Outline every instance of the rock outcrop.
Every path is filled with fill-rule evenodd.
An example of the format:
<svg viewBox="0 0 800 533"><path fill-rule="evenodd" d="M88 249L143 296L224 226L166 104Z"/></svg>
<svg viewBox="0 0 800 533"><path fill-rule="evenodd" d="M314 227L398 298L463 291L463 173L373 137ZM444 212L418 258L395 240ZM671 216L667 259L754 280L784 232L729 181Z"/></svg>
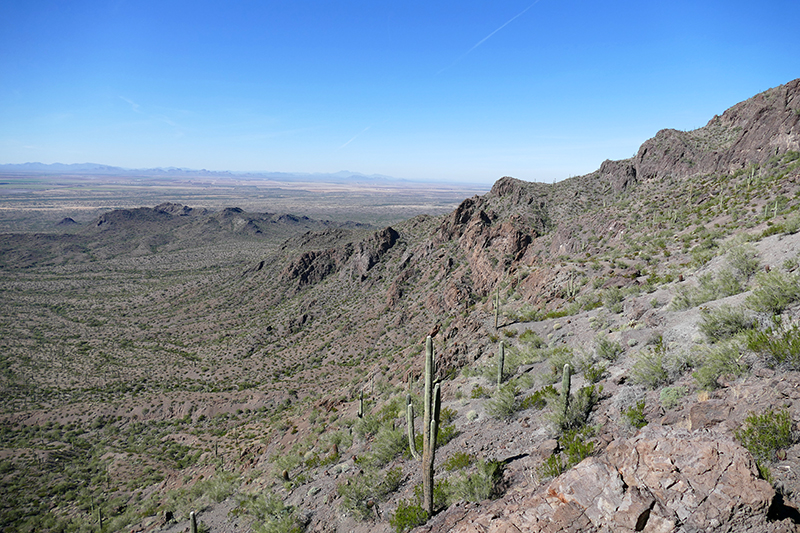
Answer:
<svg viewBox="0 0 800 533"><path fill-rule="evenodd" d="M725 173L732 172L752 164L763 164L771 157L789 150L800 150L800 78L759 94L726 110L721 116L715 116L704 127L688 132L667 129L659 131L656 136L642 144L633 162L636 178L640 180L680 177L720 172Z"/></svg>
<svg viewBox="0 0 800 533"><path fill-rule="evenodd" d="M769 483L759 478L752 456L735 441L704 431L694 431L655 426L646 428L634 437L612 442L603 454L589 458L533 493L513 493L490 505L467 513L454 524L443 520L432 526L432 531L453 531L462 533L507 532L659 532L740 531L763 532L794 531L791 522L768 521L768 512L775 499L775 492Z"/></svg>

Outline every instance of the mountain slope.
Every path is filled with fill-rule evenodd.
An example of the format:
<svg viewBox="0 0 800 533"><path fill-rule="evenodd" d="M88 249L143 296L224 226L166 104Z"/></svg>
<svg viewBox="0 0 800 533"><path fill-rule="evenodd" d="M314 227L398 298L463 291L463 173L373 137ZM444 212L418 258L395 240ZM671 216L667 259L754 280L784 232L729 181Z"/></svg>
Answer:
<svg viewBox="0 0 800 533"><path fill-rule="evenodd" d="M555 388L565 363L576 369L572 391L588 402L579 438L595 447L594 468L615 463L602 453L612 441L617 450L636 442L625 412L643 400L641 415L655 441L681 440L679 429L708 430L702 445L749 457L732 437L748 410L786 403L794 420L800 420L794 396L772 382L799 383L793 363L770 358L741 340L733 360L711 366L726 345L708 339L698 327L711 308L738 306L775 341L782 333L767 328L772 315L744 305L774 282L791 295L797 281L800 175L800 79L738 104L693 133L662 130L629 160L604 162L598 171L551 185L501 178L488 194L465 199L455 211L442 217L421 216L378 230L231 209L215 213L172 204L108 213L74 236L2 236L4 442L3 493L14 499L3 525L33 523L41 513L21 483L23 474L63 455L80 475L114 480L77 490L48 516L79 522L90 498L103 499L106 517L152 530L167 511L179 518L195 505L208 505L207 519L226 523L206 495L223 485L239 496L219 505L238 509L231 520L273 522L284 516L313 530L389 531L388 519L405 502L412 506L420 469L403 454L404 401L408 375L416 398L424 335L433 334L451 433L438 455L437 478L450 480L453 499L479 500L506 487L506 496L492 505L453 503L430 522L438 530L492 523L492 516L518 504L515 494L538 502L549 489L568 495L570 477L557 477L549 486L541 469L551 457L564 458L568 434L553 420ZM739 515L756 530L770 530L763 502L774 506L776 495L749 462L738 478L759 493ZM36 491L55 505L72 479L68 469L37 480ZM477 459L499 460L505 475L493 490L478 494L456 488L490 482ZM679 523L648 499L636 518L673 530ZM502 338L509 352L505 387L493 385L494 355ZM741 523L712 517L689 505L688 512L720 530ZM774 469L789 504L797 481L783 470ZM786 325L796 318L796 299L779 311ZM270 516L255 511L267 494L275 495ZM468 466L445 467L459 452L472 456ZM787 465L796 466L797 446L785 452ZM362 392L367 402L363 419L355 415ZM660 396L668 388L678 397L668 405ZM377 487L385 479L395 479L389 492ZM358 498L348 491L371 487ZM647 373L667 376L649 383ZM590 527L613 527L600 519ZM536 516L544 524L554 513Z"/></svg>

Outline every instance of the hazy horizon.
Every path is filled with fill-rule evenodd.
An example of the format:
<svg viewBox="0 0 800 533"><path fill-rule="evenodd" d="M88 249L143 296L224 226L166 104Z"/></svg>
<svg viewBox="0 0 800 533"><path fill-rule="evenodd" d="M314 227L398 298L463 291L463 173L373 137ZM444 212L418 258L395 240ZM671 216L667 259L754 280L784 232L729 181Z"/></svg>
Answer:
<svg viewBox="0 0 800 533"><path fill-rule="evenodd" d="M80 163L88 161L131 169L169 167L238 172L335 173L345 168L366 175L387 175L398 179L490 183L506 175L529 181L550 182L596 170L605 159L625 159L661 128L696 129L737 102L798 77L795 49L800 48L800 35L775 30L800 15L800 3L770 0L755 10L745 2L679 2L668 6L634 2L590 5L539 0L484 4L403 2L398 4L237 2L231 4L90 2L5 3L0 8L0 64L5 78L0 93L0 162Z"/></svg>

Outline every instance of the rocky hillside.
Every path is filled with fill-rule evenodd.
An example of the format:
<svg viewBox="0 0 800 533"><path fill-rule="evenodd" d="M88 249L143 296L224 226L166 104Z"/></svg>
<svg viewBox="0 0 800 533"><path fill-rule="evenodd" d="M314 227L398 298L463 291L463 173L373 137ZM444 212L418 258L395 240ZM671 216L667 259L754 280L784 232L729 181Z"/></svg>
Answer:
<svg viewBox="0 0 800 533"><path fill-rule="evenodd" d="M3 318L3 527L10 531L88 527L95 500L112 529L183 531L192 508L212 531L393 531L419 527L438 531L794 531L800 521L797 505L800 338L796 324L800 300L800 79L737 104L696 131L661 130L629 160L604 162L598 171L551 185L501 178L487 195L465 199L453 213L440 217L420 216L380 230L230 209L214 213L175 204L111 212L71 235L1 235ZM419 402L422 341L433 336L443 394L443 421L436 467L438 512L431 518L419 514L420 468L407 451L405 404L409 377L413 402ZM502 341L507 354L500 385L497 381L496 355ZM573 374L569 391L560 390L566 363ZM33 472L46 472L31 489L22 481Z"/></svg>

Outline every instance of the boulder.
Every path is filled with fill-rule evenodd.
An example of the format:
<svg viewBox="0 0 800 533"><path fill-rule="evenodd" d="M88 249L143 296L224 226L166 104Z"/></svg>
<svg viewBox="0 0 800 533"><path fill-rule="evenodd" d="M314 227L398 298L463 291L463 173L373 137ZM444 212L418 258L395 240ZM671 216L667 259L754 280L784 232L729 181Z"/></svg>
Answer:
<svg viewBox="0 0 800 533"><path fill-rule="evenodd" d="M752 455L735 441L709 432L654 426L644 429L634 437L613 441L602 455L588 458L543 487L526 494L516 493L485 507L467 513L455 523L448 523L449 530L462 533L507 531L532 532L652 532L747 531L793 531L788 522L768 522L767 515L776 493L769 483L759 478ZM445 531L432 524L431 531Z"/></svg>

